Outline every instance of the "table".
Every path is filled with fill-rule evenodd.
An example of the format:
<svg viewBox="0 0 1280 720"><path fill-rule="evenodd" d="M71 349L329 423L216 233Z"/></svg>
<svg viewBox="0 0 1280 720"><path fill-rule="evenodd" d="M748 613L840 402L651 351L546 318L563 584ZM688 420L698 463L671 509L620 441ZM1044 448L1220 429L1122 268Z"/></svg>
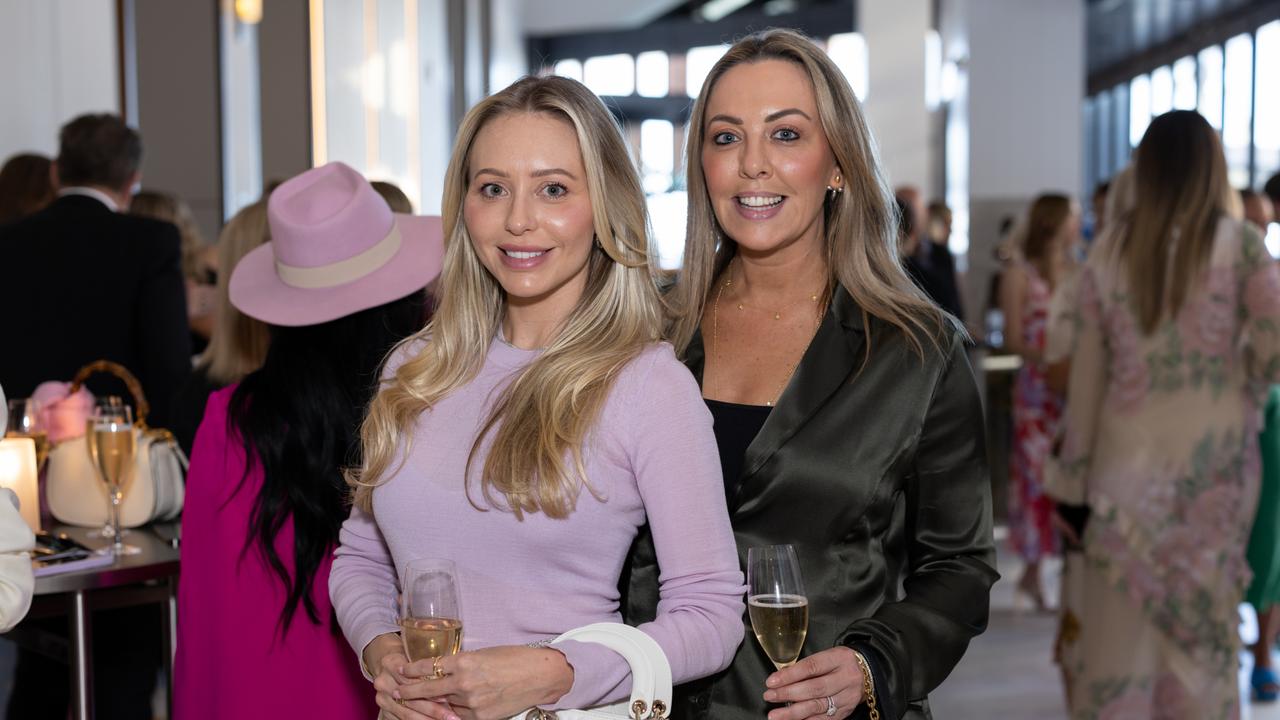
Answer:
<svg viewBox="0 0 1280 720"><path fill-rule="evenodd" d="M66 613L69 620L69 648L72 682L73 717L82 720L93 718L92 638L91 611L96 608L126 607L160 602L164 606L165 660L169 685L168 698L172 706L173 655L176 644L176 587L180 564L179 537L180 523L173 522L132 529L125 542L141 549L140 553L119 558L110 566L43 577L36 580L32 609L27 617L40 617ZM111 543L97 529L66 526L47 528L54 533L62 532L91 548L105 547Z"/></svg>

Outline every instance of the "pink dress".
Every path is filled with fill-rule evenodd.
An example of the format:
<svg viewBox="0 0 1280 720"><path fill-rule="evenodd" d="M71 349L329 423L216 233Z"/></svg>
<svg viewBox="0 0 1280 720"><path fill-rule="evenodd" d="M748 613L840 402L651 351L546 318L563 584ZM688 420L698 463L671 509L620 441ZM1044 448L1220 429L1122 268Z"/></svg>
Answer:
<svg viewBox="0 0 1280 720"><path fill-rule="evenodd" d="M1044 493L1043 473L1044 463L1050 453L1062 409L1062 400L1048 388L1046 365L1036 362L1025 362L1016 377L1013 401L1013 439L1010 463L1009 523L1011 545L1026 562L1036 562L1046 554L1056 552L1056 535L1050 521L1053 505L1052 499ZM1024 301L1023 342L1027 347L1040 352L1045 350L1051 292L1049 285L1029 262L1023 265L1028 279Z"/></svg>
<svg viewBox="0 0 1280 720"><path fill-rule="evenodd" d="M261 469L252 470L241 487L247 456L241 443L227 436L227 408L234 386L212 393L195 441L187 484L182 529L182 572L178 596L178 640L175 652L175 720L275 717L360 719L376 712L373 688L361 675L357 659L335 627L330 627L331 607L327 591L331 557L326 558L316 574L312 594L323 624L313 624L301 606L283 637L278 626L285 597L283 586L254 546L244 553L251 509L263 479ZM277 537L277 553L291 572L293 565L293 525L290 519Z"/></svg>

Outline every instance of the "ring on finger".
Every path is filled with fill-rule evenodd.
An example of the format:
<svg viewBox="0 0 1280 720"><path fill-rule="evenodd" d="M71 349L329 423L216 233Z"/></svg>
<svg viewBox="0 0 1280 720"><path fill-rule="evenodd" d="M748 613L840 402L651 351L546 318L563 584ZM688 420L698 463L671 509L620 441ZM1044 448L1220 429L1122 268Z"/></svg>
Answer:
<svg viewBox="0 0 1280 720"><path fill-rule="evenodd" d="M837 706L832 695L825 698L827 707L826 706L825 715L832 718L837 712Z"/></svg>
<svg viewBox="0 0 1280 720"><path fill-rule="evenodd" d="M393 698L397 704L401 706L405 706L405 702L404 698L400 697Z"/></svg>
<svg viewBox="0 0 1280 720"><path fill-rule="evenodd" d="M438 656L433 659L432 667L433 673L433 677L437 679L442 678L447 676L442 667L443 657Z"/></svg>

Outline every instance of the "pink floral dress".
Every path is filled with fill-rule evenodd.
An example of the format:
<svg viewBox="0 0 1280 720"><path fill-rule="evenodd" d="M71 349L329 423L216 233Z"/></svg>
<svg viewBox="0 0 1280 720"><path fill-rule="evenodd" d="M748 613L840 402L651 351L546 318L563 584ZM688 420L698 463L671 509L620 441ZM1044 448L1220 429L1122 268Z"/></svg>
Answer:
<svg viewBox="0 0 1280 720"><path fill-rule="evenodd" d="M1250 576L1245 554L1259 484L1258 427L1268 384L1280 378L1280 273L1256 231L1233 219L1220 220L1209 265L1177 316L1165 319L1150 336L1140 332L1112 234L1099 241L1080 277L1080 308L1068 399L1062 465L1064 475L1083 485L1092 513L1084 540L1086 593L1080 613L1079 674L1071 689L1072 718L1110 720L1145 718L1211 720L1239 717L1237 609Z"/></svg>
<svg viewBox="0 0 1280 720"><path fill-rule="evenodd" d="M1043 471L1045 462L1051 451L1061 412L1061 399L1048 388L1045 363L1025 362L1016 377L1013 396L1013 440L1010 459L1009 525L1011 545L1026 562L1037 562L1044 554L1056 552L1056 536L1049 520L1054 503L1043 491ZM1023 267L1028 279L1024 301L1023 342L1026 347L1041 353L1045 352L1051 289L1032 264L1024 263Z"/></svg>

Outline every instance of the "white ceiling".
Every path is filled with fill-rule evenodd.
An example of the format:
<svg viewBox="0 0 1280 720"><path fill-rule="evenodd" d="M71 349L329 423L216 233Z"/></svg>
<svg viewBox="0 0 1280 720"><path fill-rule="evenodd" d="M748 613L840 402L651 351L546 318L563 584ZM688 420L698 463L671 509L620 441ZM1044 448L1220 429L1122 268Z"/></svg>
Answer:
<svg viewBox="0 0 1280 720"><path fill-rule="evenodd" d="M544 36L602 30L624 30L644 25L682 3L682 0L524 0L522 10L524 31L527 36Z"/></svg>

